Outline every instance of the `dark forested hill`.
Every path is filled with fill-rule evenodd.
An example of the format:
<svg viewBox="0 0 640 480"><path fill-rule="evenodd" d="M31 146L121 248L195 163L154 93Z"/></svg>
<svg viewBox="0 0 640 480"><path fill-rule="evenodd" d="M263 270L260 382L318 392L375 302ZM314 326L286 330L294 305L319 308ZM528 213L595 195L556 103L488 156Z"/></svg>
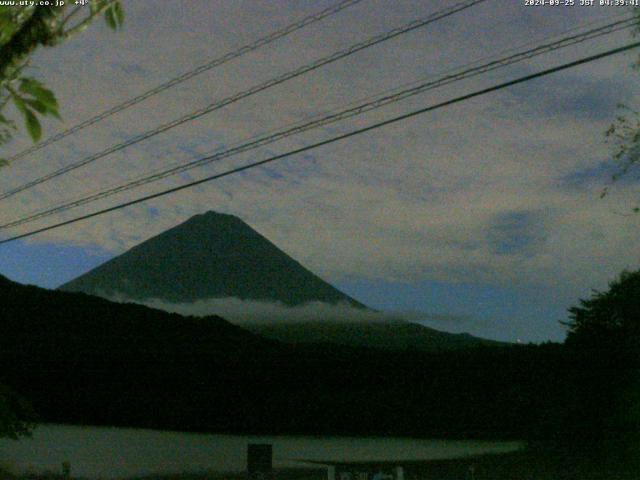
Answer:
<svg viewBox="0 0 640 480"><path fill-rule="evenodd" d="M0 275L0 348L3 353L31 354L35 356L50 355L54 358L72 357L79 358L84 355L107 357L135 353L169 358L173 355L189 355L204 354L228 358L244 352L265 351L274 348L274 344L215 316L201 318L181 316L131 303L123 304L84 294L53 291L33 286L20 285Z"/></svg>
<svg viewBox="0 0 640 480"><path fill-rule="evenodd" d="M0 381L29 399L44 421L128 426L211 432L408 435L456 438L466 437L519 438L542 420L552 421L555 410L567 404L572 392L564 385L569 360L558 346L532 347L489 347L438 354L412 351L398 352L325 344L289 346L260 338L217 317L195 318L170 314L138 305L119 304L80 293L59 292L21 285L0 276Z"/></svg>

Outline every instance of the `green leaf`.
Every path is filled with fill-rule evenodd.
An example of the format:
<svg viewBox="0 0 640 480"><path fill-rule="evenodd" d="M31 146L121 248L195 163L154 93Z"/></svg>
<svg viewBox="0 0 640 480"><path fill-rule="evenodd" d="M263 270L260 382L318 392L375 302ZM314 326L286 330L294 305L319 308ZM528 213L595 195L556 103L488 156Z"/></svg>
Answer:
<svg viewBox="0 0 640 480"><path fill-rule="evenodd" d="M117 28L117 21L115 13L113 9L113 7L109 7L105 12L105 20L107 24L111 29L116 30Z"/></svg>
<svg viewBox="0 0 640 480"><path fill-rule="evenodd" d="M90 5L91 13L93 14L101 10L104 6L110 2L110 0L90 0Z"/></svg>
<svg viewBox="0 0 640 480"><path fill-rule="evenodd" d="M25 103L30 107L38 112L43 115L45 115L48 113L48 109L46 105L37 100L25 99Z"/></svg>
<svg viewBox="0 0 640 480"><path fill-rule="evenodd" d="M57 103L53 105L40 100L40 99L33 100L31 99L24 99L25 103L38 112L43 115L51 115L59 119L61 118L57 110Z"/></svg>
<svg viewBox="0 0 640 480"><path fill-rule="evenodd" d="M8 161L6 159L2 158L0 158L0 168L8 165Z"/></svg>
<svg viewBox="0 0 640 480"><path fill-rule="evenodd" d="M115 16L116 16L117 22L119 27L123 26L124 20L124 10L121 3L119 1L115 3L113 7Z"/></svg>
<svg viewBox="0 0 640 480"><path fill-rule="evenodd" d="M26 115L26 111L28 111L28 110L24 101L21 97L16 95L12 95L13 100L15 105L20 112L24 115Z"/></svg>
<svg viewBox="0 0 640 480"><path fill-rule="evenodd" d="M51 115L59 119L60 117L58 110L59 106L54 94L41 83L33 78L23 78L21 80L20 91L30 95L35 99L24 99L37 111L44 115Z"/></svg>
<svg viewBox="0 0 640 480"><path fill-rule="evenodd" d="M57 106L57 102L54 95L52 91L47 88L40 82L32 78L26 77L21 79L20 90L22 92L30 95L36 98L44 103L53 103Z"/></svg>
<svg viewBox="0 0 640 480"><path fill-rule="evenodd" d="M62 119L57 109L53 109L49 107L48 108L48 114L49 114L55 117L56 119L61 120L63 120Z"/></svg>
<svg viewBox="0 0 640 480"><path fill-rule="evenodd" d="M120 2L115 2L105 10L105 19L108 26L114 30L118 28L123 24L124 20L124 11Z"/></svg>
<svg viewBox="0 0 640 480"><path fill-rule="evenodd" d="M46 88L43 83L32 77L22 77L20 80L20 88L23 92L25 88L30 89L41 89L46 90Z"/></svg>
<svg viewBox="0 0 640 480"><path fill-rule="evenodd" d="M27 131L35 143L41 138L42 133L42 129L40 123L35 115L32 111L27 109L25 112L25 116Z"/></svg>

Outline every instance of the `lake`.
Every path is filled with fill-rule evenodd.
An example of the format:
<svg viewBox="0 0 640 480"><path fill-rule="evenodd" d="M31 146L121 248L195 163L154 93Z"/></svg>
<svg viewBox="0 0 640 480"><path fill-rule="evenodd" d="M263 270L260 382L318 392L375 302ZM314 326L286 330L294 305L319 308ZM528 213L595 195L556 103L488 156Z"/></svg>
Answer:
<svg viewBox="0 0 640 480"><path fill-rule="evenodd" d="M457 457L475 454L511 451L521 447L520 442L460 441L396 438L276 436L254 436L202 434L133 429L55 425L39 425L32 438L16 441L0 439L0 465L15 472L40 472L46 470L60 472L62 461L70 461L73 476L113 478L158 473L200 472L204 471L237 472L246 470L246 451L248 443L269 443L273 445L274 468L306 467L299 459L356 461L361 460L420 460Z"/></svg>

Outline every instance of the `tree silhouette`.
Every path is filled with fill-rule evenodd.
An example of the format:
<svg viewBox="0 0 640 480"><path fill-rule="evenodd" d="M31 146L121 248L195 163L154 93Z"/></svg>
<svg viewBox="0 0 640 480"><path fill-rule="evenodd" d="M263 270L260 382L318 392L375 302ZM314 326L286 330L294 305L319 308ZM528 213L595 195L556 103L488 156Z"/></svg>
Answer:
<svg viewBox="0 0 640 480"><path fill-rule="evenodd" d="M6 438L17 439L21 436L29 436L35 424L36 415L27 401L10 389L4 386L0 385L0 438Z"/></svg>
<svg viewBox="0 0 640 480"><path fill-rule="evenodd" d="M640 440L640 270L632 272L623 271L618 278L610 283L607 292L594 291L591 298L580 300L580 304L569 309L570 320L564 324L568 326L566 346L578 359L567 381L575 385L573 416L569 418L572 444L578 438L591 443L591 448L597 450L611 461L640 462L637 452Z"/></svg>
<svg viewBox="0 0 640 480"><path fill-rule="evenodd" d="M564 324L569 326L566 341L567 345L601 349L606 348L612 348L618 351L622 349L629 353L638 353L640 345L640 270L633 272L625 271L620 274L619 278L609 284L609 289L605 292L594 291L591 298L580 300L580 305L569 308L570 320Z"/></svg>

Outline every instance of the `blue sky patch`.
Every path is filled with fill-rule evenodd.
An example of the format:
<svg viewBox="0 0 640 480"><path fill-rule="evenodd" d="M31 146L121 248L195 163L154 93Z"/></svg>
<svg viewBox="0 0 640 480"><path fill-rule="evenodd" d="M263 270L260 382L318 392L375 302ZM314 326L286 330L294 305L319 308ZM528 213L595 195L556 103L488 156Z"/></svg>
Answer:
<svg viewBox="0 0 640 480"><path fill-rule="evenodd" d="M0 273L12 280L25 284L32 284L47 288L54 288L107 261L113 255L106 251L97 247L86 248L74 246L65 246L49 243L29 243L22 240L0 245Z"/></svg>
<svg viewBox="0 0 640 480"><path fill-rule="evenodd" d="M561 187L580 189L584 189L599 188L600 190L611 183L612 176L621 172L621 165L610 159L609 161L603 161L595 165L581 169L577 169L561 178L560 182ZM640 182L640 173L636 167L635 169L630 169L627 174L619 178L615 182L626 185Z"/></svg>

